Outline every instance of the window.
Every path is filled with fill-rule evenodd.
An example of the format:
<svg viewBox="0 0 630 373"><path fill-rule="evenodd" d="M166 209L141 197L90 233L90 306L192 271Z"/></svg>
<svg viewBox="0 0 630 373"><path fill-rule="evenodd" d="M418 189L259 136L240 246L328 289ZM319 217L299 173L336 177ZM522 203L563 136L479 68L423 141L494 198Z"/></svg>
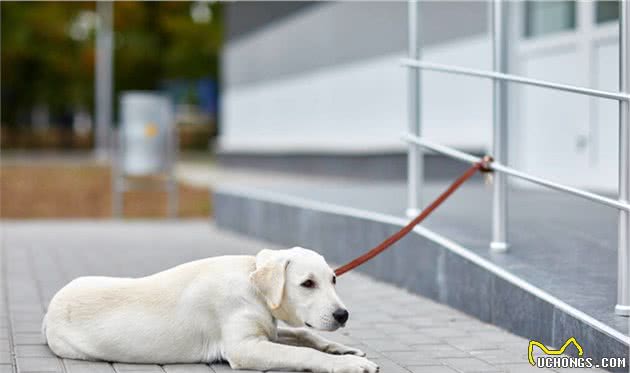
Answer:
<svg viewBox="0 0 630 373"><path fill-rule="evenodd" d="M576 3L573 1L526 1L524 5L525 9L524 35L529 38L544 35L561 31L571 30L575 28L576 20Z"/></svg>
<svg viewBox="0 0 630 373"><path fill-rule="evenodd" d="M604 1L600 0L595 3L595 17L596 23L602 23L619 19L619 1Z"/></svg>

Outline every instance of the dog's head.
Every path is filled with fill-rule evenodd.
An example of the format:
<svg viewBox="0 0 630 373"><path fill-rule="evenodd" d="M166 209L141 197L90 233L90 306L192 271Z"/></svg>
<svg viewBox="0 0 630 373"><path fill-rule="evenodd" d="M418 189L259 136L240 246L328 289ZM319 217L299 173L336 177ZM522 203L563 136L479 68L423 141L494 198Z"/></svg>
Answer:
<svg viewBox="0 0 630 373"><path fill-rule="evenodd" d="M336 278L333 271L322 256L313 251L298 247L285 250L261 250L256 257L256 270L250 274L250 278L255 287L264 298L273 315L288 324L295 327L304 326L330 331L335 330L344 325L348 318L348 312L338 296L335 289Z"/></svg>

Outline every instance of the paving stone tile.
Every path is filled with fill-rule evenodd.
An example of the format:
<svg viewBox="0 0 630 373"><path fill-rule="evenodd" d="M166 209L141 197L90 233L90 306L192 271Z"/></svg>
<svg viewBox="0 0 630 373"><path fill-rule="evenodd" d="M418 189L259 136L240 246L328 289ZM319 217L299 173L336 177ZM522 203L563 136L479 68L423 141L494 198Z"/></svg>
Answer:
<svg viewBox="0 0 630 373"><path fill-rule="evenodd" d="M438 365L441 363L434 358L431 357L424 354L420 351L406 351L402 352L396 351L398 352L388 352L384 353L386 357L399 364L403 366L418 365Z"/></svg>
<svg viewBox="0 0 630 373"><path fill-rule="evenodd" d="M7 351L0 351L0 364L9 364L13 363L13 360L11 354L9 350L5 350Z"/></svg>
<svg viewBox="0 0 630 373"><path fill-rule="evenodd" d="M457 373L458 371L451 368L447 366L439 365L428 365L426 366L409 366L408 369L413 373Z"/></svg>
<svg viewBox="0 0 630 373"><path fill-rule="evenodd" d="M10 351L9 339L0 339L0 352L9 351Z"/></svg>
<svg viewBox="0 0 630 373"><path fill-rule="evenodd" d="M365 321L357 318L355 318L347 324L343 331L349 330L366 329L374 329L373 326L373 322L369 321Z"/></svg>
<svg viewBox="0 0 630 373"><path fill-rule="evenodd" d="M228 364L226 363L214 363L209 367L216 373L249 373L256 372L258 371L248 370L232 370Z"/></svg>
<svg viewBox="0 0 630 373"><path fill-rule="evenodd" d="M154 364L134 364L118 363L114 363L113 366L116 372L164 372L161 366Z"/></svg>
<svg viewBox="0 0 630 373"><path fill-rule="evenodd" d="M417 317L418 315L423 313L423 311L416 309L412 306L397 306L392 307L379 307L378 311L388 315L395 319L398 318L405 318L405 319L413 317Z"/></svg>
<svg viewBox="0 0 630 373"><path fill-rule="evenodd" d="M442 344L443 342L441 338L438 338L417 332L415 333L411 333L397 334L392 337L402 342L411 346L421 345L428 344Z"/></svg>
<svg viewBox="0 0 630 373"><path fill-rule="evenodd" d="M17 321L19 322L14 322L12 326L15 333L16 332L41 332L42 325L41 322L23 321Z"/></svg>
<svg viewBox="0 0 630 373"><path fill-rule="evenodd" d="M95 362L76 360L67 359L63 359L64 368L67 373L114 373L115 371L111 364L106 362Z"/></svg>
<svg viewBox="0 0 630 373"><path fill-rule="evenodd" d="M408 333L414 332L413 328L407 325L405 325L400 322L394 323L375 323L374 326L375 329L380 330L387 334Z"/></svg>
<svg viewBox="0 0 630 373"><path fill-rule="evenodd" d="M204 364L177 364L173 365L165 365L162 367L166 373L211 373L214 371L208 365Z"/></svg>
<svg viewBox="0 0 630 373"><path fill-rule="evenodd" d="M495 330L494 328L481 331L477 331L469 333L470 338L481 341L488 342L511 343L515 342L518 343L521 339L515 339L515 336L508 333L502 330Z"/></svg>
<svg viewBox="0 0 630 373"><path fill-rule="evenodd" d="M352 338L361 340L366 339L380 339L388 336L383 331L372 329L367 330L349 330L343 333Z"/></svg>
<svg viewBox="0 0 630 373"><path fill-rule="evenodd" d="M62 372L62 368L60 360L56 358L40 357L23 357L17 356L16 359L19 372Z"/></svg>
<svg viewBox="0 0 630 373"><path fill-rule="evenodd" d="M483 340L479 340L469 337L447 337L442 339L446 343L464 351L496 350L504 347L503 343L497 342L491 342Z"/></svg>
<svg viewBox="0 0 630 373"><path fill-rule="evenodd" d="M16 345L16 355L24 357L56 357L49 348L45 345Z"/></svg>
<svg viewBox="0 0 630 373"><path fill-rule="evenodd" d="M540 368L535 367L530 365L528 362L524 364L500 364L496 365L497 368L502 369L506 372L511 373L552 373L553 371L548 369ZM576 370L574 368L570 373L587 373L582 369Z"/></svg>
<svg viewBox="0 0 630 373"><path fill-rule="evenodd" d="M448 325L464 330L468 332L472 332L488 330L501 330L490 324L485 323L474 319L469 318L467 319L460 319Z"/></svg>
<svg viewBox="0 0 630 373"><path fill-rule="evenodd" d="M365 323L392 323L397 322L395 318L389 315L382 313L373 312L365 314L361 314L357 315L354 311L352 318L349 322L349 326L351 326L353 321L351 320L356 320ZM361 308L371 309L375 308L371 305L366 305Z"/></svg>
<svg viewBox="0 0 630 373"><path fill-rule="evenodd" d="M486 350L472 351L471 353L474 357L482 360L491 364L525 363L528 361L527 350L527 345L521 351L517 350L506 350L502 349L494 350Z"/></svg>
<svg viewBox="0 0 630 373"><path fill-rule="evenodd" d="M385 339L368 339L364 340L364 344L365 344L376 350L380 352L401 351L414 351L415 349L406 344L396 341L391 338Z"/></svg>
<svg viewBox="0 0 630 373"><path fill-rule="evenodd" d="M438 345L430 345L418 346L418 351L420 353L433 358L445 358L470 357L472 356L468 353L446 344L440 344Z"/></svg>
<svg viewBox="0 0 630 373"><path fill-rule="evenodd" d="M409 373L409 370L407 368L403 367L388 359L384 358L372 358L368 359L376 363L379 367L379 373Z"/></svg>
<svg viewBox="0 0 630 373"><path fill-rule="evenodd" d="M19 301L15 300L10 300L10 304L9 307L12 315L13 314L24 312L37 312L41 310L42 310L42 305L38 302L19 303Z"/></svg>
<svg viewBox="0 0 630 373"><path fill-rule="evenodd" d="M12 314L11 317L12 322L31 322L40 323L43 319L44 314L41 310L38 310L34 311L29 311Z"/></svg>
<svg viewBox="0 0 630 373"><path fill-rule="evenodd" d="M0 373L13 373L13 366L9 364L0 364Z"/></svg>
<svg viewBox="0 0 630 373"><path fill-rule="evenodd" d="M458 371L463 373L474 372L500 372L500 369L485 362L479 359L473 358L448 358L441 361L443 364L448 366Z"/></svg>
<svg viewBox="0 0 630 373"><path fill-rule="evenodd" d="M412 327L416 329L421 328L439 327L443 325L445 321L442 319L429 317L423 316L425 317L412 317L405 320L404 322Z"/></svg>
<svg viewBox="0 0 630 373"><path fill-rule="evenodd" d="M430 322L430 324L443 323L456 320L470 320L469 316L460 313L456 313L451 309L440 307L439 308L437 303L432 303L431 305L423 307L416 307L416 311L414 315L409 315L407 318L408 322L420 325L424 325Z"/></svg>
<svg viewBox="0 0 630 373"><path fill-rule="evenodd" d="M15 345L44 345L45 343L44 337L42 336L41 332L37 332L27 333L20 332L14 334L13 341Z"/></svg>
<svg viewBox="0 0 630 373"><path fill-rule="evenodd" d="M453 337L465 337L470 335L467 331L461 330L457 328L441 327L434 327L432 328L426 328L422 329L423 334L434 337L438 338Z"/></svg>
<svg viewBox="0 0 630 373"><path fill-rule="evenodd" d="M383 358L385 357L384 353L378 351L369 346L364 343L360 343L355 346L357 348L363 351L368 359Z"/></svg>

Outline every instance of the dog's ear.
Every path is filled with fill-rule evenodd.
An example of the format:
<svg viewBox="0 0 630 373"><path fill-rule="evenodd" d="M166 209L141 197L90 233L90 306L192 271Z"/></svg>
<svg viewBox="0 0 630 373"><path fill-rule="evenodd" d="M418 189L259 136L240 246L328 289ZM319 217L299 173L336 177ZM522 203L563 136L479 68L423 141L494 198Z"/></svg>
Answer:
<svg viewBox="0 0 630 373"><path fill-rule="evenodd" d="M250 279L256 288L264 297L268 306L272 309L277 309L280 305L283 297L285 281L285 276L286 268L289 262L288 257L282 252L285 250L272 250L264 249L259 252L256 257L256 270L250 274Z"/></svg>

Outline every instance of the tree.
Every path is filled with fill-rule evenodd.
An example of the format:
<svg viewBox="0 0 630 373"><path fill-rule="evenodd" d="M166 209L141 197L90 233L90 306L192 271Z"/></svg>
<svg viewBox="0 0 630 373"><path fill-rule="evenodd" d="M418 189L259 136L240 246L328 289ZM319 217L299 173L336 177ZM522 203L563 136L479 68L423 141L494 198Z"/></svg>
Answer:
<svg viewBox="0 0 630 373"><path fill-rule="evenodd" d="M69 25L77 12L94 10L94 3L79 2L75 3L56 2L34 3L1 2L1 57L2 71L1 75L2 87L2 123L15 124L28 120L28 114L34 105L43 103L48 105L53 113L57 113L70 107L81 106L90 107L92 103L93 45L89 40L79 41L70 38L67 33Z"/></svg>
<svg viewBox="0 0 630 373"><path fill-rule="evenodd" d="M59 115L78 107L93 109L94 51L94 24L90 25L89 19L95 19L95 2L10 2L4 1L0 3L2 85L2 125L28 125L29 113L33 106L42 103L49 106L51 113ZM216 79L218 75L218 58L222 37L222 20L220 3L156 2L133 1L114 3L114 31L115 35L114 66L114 82L115 98L121 90L157 90L164 79L212 77ZM195 13L195 9L201 9L202 17Z"/></svg>

